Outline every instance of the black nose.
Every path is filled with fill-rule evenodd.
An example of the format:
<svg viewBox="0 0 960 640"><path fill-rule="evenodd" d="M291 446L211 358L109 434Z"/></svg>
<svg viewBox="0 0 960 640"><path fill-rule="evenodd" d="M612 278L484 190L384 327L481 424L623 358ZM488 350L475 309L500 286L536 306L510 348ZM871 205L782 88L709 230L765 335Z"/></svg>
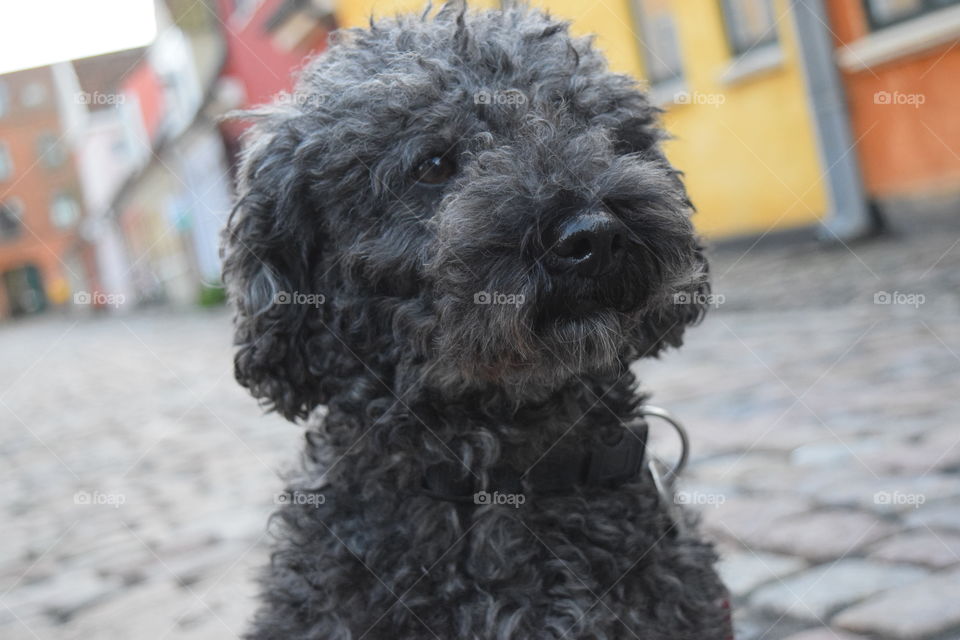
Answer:
<svg viewBox="0 0 960 640"><path fill-rule="evenodd" d="M625 228L619 220L610 214L602 211L575 215L560 223L547 238L549 255L547 263L563 270L572 270L583 276L594 277L602 275L610 270L622 258Z"/></svg>

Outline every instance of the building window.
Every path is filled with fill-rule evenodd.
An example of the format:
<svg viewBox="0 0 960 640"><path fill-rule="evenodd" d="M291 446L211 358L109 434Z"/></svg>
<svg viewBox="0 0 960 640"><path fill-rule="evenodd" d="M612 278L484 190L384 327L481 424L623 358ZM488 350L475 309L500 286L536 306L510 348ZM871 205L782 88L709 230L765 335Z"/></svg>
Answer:
<svg viewBox="0 0 960 640"><path fill-rule="evenodd" d="M64 164L66 160L66 154L63 146L57 136L51 133L45 133L40 135L37 141L37 153L40 160L45 167L49 169L53 169L58 168Z"/></svg>
<svg viewBox="0 0 960 640"><path fill-rule="evenodd" d="M721 0L728 39L733 53L739 56L764 45L775 45L778 40L776 25L777 21L773 6L773 0Z"/></svg>
<svg viewBox="0 0 960 640"><path fill-rule="evenodd" d="M8 180L12 177L14 168L13 167L12 157L11 157L8 146L2 141L0 141L0 181L4 181Z"/></svg>
<svg viewBox="0 0 960 640"><path fill-rule="evenodd" d="M75 198L67 194L61 193L56 196L51 205L50 212L51 220L54 226L60 229L72 228L80 217L80 208Z"/></svg>
<svg viewBox="0 0 960 640"><path fill-rule="evenodd" d="M7 84L0 80L0 118L3 118L9 110L10 102L9 90Z"/></svg>
<svg viewBox="0 0 960 640"><path fill-rule="evenodd" d="M43 84L39 82L32 82L23 89L21 96L21 102L22 106L29 109L43 106L47 101L47 87Z"/></svg>
<svg viewBox="0 0 960 640"><path fill-rule="evenodd" d="M19 236L22 228L23 205L16 199L11 199L0 203L0 241L13 239Z"/></svg>
<svg viewBox="0 0 960 640"><path fill-rule="evenodd" d="M660 85L683 81L683 69L679 37L676 24L669 0L632 0L637 31L642 48L647 77L651 85Z"/></svg>
<svg viewBox="0 0 960 640"><path fill-rule="evenodd" d="M960 0L864 0L869 21L872 28L877 29L881 28L916 17L922 14L948 6L960 4Z"/></svg>
<svg viewBox="0 0 960 640"><path fill-rule="evenodd" d="M231 16L231 20L240 24L245 24L254 14L263 0L232 0L233 12Z"/></svg>

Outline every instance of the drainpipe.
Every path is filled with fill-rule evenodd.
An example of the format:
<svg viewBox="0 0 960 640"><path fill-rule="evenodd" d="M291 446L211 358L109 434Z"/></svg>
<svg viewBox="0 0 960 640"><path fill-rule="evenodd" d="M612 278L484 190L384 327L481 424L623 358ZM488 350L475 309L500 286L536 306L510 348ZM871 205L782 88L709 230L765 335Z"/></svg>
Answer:
<svg viewBox="0 0 960 640"><path fill-rule="evenodd" d="M847 112L845 96L839 72L834 61L833 43L823 0L791 0L798 45L811 109L817 134L817 145L822 165L826 171L828 210L818 234L820 239L826 241L846 241L869 235L877 231L878 225L866 196Z"/></svg>

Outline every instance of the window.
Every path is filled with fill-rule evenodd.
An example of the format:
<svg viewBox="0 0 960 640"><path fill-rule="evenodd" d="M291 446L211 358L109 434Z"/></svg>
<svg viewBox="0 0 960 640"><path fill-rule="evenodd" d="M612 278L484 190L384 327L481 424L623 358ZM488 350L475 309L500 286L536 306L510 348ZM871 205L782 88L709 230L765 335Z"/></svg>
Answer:
<svg viewBox="0 0 960 640"><path fill-rule="evenodd" d="M638 36L642 48L647 75L651 85L655 85L683 81L683 71L679 37L669 0L633 0L633 7Z"/></svg>
<svg viewBox="0 0 960 640"><path fill-rule="evenodd" d="M39 82L32 82L23 89L21 96L21 104L26 108L36 108L44 105L47 100L47 87L43 84Z"/></svg>
<svg viewBox="0 0 960 640"><path fill-rule="evenodd" d="M0 181L10 180L13 174L13 164L9 149L3 141L0 141Z"/></svg>
<svg viewBox="0 0 960 640"><path fill-rule="evenodd" d="M19 236L21 229L21 224L23 212L23 207L19 200L15 199L0 202L0 241L13 239Z"/></svg>
<svg viewBox="0 0 960 640"><path fill-rule="evenodd" d="M247 22L254 14L263 0L232 0L233 10L231 18L234 22L243 24Z"/></svg>
<svg viewBox="0 0 960 640"><path fill-rule="evenodd" d="M777 20L772 4L773 0L722 0L723 13L729 42L734 55L744 54L760 46L777 44L778 39L776 26Z"/></svg>
<svg viewBox="0 0 960 640"><path fill-rule="evenodd" d="M4 117L9 110L10 99L8 85L4 82L0 80L0 118Z"/></svg>
<svg viewBox="0 0 960 640"><path fill-rule="evenodd" d="M51 205L50 212L51 220L54 226L61 229L66 229L72 227L80 217L80 208L75 198L65 193L61 193L56 196Z"/></svg>
<svg viewBox="0 0 960 640"><path fill-rule="evenodd" d="M924 13L951 5L960 4L960 0L864 0L869 21L872 28L876 29L885 27L920 15Z"/></svg>
<svg viewBox="0 0 960 640"><path fill-rule="evenodd" d="M37 153L40 160L45 167L49 169L54 169L63 165L66 160L66 154L63 146L55 135L51 133L45 133L40 135L37 141Z"/></svg>

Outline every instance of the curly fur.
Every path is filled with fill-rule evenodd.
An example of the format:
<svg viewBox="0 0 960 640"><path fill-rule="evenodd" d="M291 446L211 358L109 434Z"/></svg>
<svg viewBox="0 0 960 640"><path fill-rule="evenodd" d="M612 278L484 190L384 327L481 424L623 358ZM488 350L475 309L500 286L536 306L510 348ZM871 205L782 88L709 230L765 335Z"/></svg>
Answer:
<svg viewBox="0 0 960 640"><path fill-rule="evenodd" d="M532 495L522 507L457 505L420 494L426 468L458 460L465 476L483 487L490 467L505 462L525 470L556 446L582 447L620 429L642 402L628 363L680 344L684 327L701 318L701 304L675 304L674 294L707 292L706 264L689 220L690 205L680 178L660 150L657 111L629 77L611 73L589 40L570 37L566 24L525 6L478 13L450 3L436 13L392 18L336 33L330 48L304 68L293 96L257 112L242 162L237 206L226 231L224 276L236 311L236 379L267 406L292 420L309 418L303 468L290 482L291 501L277 510L277 543L263 583L262 606L247 637L261 639L459 638L712 639L726 636L713 552L688 523L678 527L648 480L610 489L580 489L569 495ZM602 281L554 274L544 266L544 230L570 214L601 207L625 224L628 247L618 271ZM435 155L456 163L456 173L443 185L426 185L412 178L420 161ZM480 291L522 295L523 304L474 304ZM591 313L571 312L571 301L590 300ZM477 95L513 96L506 100L478 100Z"/></svg>

